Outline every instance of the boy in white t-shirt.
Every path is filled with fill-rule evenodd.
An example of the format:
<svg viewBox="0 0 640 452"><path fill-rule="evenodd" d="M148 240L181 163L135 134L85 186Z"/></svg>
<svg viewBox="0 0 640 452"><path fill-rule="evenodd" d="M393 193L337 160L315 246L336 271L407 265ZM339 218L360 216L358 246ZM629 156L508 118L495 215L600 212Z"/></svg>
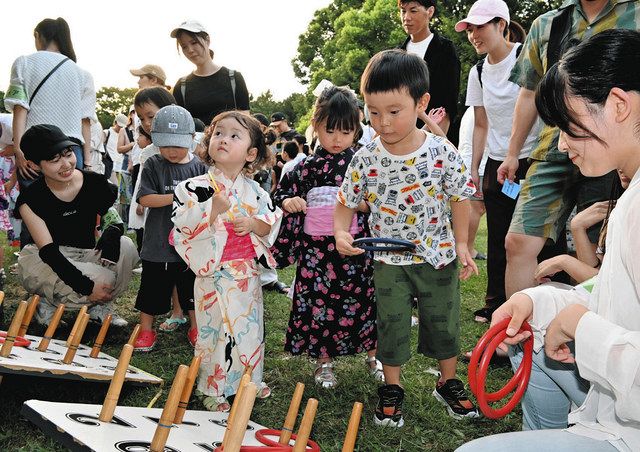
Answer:
<svg viewBox="0 0 640 452"><path fill-rule="evenodd" d="M379 399L374 418L376 425L403 426L402 407L404 391L400 384L401 365L410 359L410 330L413 299L417 299L419 318L418 352L438 360L441 376L433 395L446 406L450 415L457 419L478 417L478 411L466 396L463 383L455 378L457 358L459 351L459 320L460 306L459 277L465 279L478 271L467 247L469 204L468 197L474 194L475 189L469 173L456 149L446 139L416 128L416 118L429 102L429 78L427 66L421 58L399 50L388 50L376 54L370 61L361 78L361 91L370 112L371 122L379 137L354 155L339 193L334 219L334 233L338 251L348 257L365 252L352 246L353 238L348 232L352 217L359 203L364 199L370 208L369 226L373 237L403 239L417 244L415 250L406 252L381 252L374 255L374 276L376 292L378 341L377 358L382 362L386 384L378 389ZM462 271L458 274L456 255L462 264Z"/></svg>

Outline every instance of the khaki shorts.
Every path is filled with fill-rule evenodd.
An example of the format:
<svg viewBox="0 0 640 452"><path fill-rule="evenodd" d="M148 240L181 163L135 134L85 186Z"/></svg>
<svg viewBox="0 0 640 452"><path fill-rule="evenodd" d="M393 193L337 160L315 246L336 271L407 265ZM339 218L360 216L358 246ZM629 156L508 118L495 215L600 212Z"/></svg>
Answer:
<svg viewBox="0 0 640 452"><path fill-rule="evenodd" d="M576 166L569 161L561 162L533 161L527 173L522 185L510 226L509 232L538 237L543 237L556 242L560 233L564 228L574 205L579 212L596 202L609 200L613 184L617 175L615 171L600 177L586 177L581 174ZM597 243L602 223L599 223L588 229L589 238L592 243Z"/></svg>
<svg viewBox="0 0 640 452"><path fill-rule="evenodd" d="M418 341L417 351L426 356L440 360L456 356L459 352L460 285L458 277L457 261L455 261L438 271L428 263L409 265L391 265L378 262L374 262L374 278L376 298L378 340L377 357L384 365L399 366L410 360L411 316L414 296L417 300L419 320Z"/></svg>

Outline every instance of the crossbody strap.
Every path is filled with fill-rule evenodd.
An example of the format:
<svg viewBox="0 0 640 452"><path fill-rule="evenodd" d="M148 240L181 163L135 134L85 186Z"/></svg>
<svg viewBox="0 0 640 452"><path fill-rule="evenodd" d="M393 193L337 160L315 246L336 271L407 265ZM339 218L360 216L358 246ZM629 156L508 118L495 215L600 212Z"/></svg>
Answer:
<svg viewBox="0 0 640 452"><path fill-rule="evenodd" d="M554 17L552 21L549 39L547 46L547 69L557 63L561 56L566 42L571 30L571 18L574 7L571 5L562 10L559 14Z"/></svg>
<svg viewBox="0 0 640 452"><path fill-rule="evenodd" d="M29 100L29 102L30 106L32 102L38 92L45 82L49 79L52 74L56 72L59 68L61 66L67 61L70 59L66 57L56 65L42 80L36 88L32 94Z"/></svg>
<svg viewBox="0 0 640 452"><path fill-rule="evenodd" d="M235 74L235 70L231 69L229 71L229 75L232 92L234 104L234 109L237 110L236 93L236 85Z"/></svg>

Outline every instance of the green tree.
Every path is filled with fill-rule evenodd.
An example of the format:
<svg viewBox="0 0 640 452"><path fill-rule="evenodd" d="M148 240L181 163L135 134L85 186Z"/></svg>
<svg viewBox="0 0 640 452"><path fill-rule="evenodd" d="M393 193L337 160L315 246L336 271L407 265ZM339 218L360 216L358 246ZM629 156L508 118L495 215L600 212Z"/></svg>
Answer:
<svg viewBox="0 0 640 452"><path fill-rule="evenodd" d="M296 77L312 91L319 81L325 78L338 85L348 85L357 90L360 77L370 57L380 50L397 47L406 37L401 25L397 0L334 0L330 5L317 11L307 29L299 38L298 52L292 63ZM455 23L466 15L474 0L454 0L452 1L439 1L436 15L432 21L432 28L452 40L456 46L462 65L460 102L464 102L466 81L470 67L479 59L468 41L465 33L455 33L454 28ZM562 0L506 0L511 12L511 16L527 29L537 16L558 6Z"/></svg>
<svg viewBox="0 0 640 452"><path fill-rule="evenodd" d="M313 95L297 93L292 94L282 101L277 101L273 98L273 94L269 90L259 95L256 99L251 99L250 106L252 113L261 113L268 117L275 112L281 112L285 114L292 125L298 130L304 130L308 122L301 124L301 119L309 110L314 99Z"/></svg>
<svg viewBox="0 0 640 452"><path fill-rule="evenodd" d="M4 107L4 99L5 95L4 91L0 91L0 113L6 113L7 111Z"/></svg>
<svg viewBox="0 0 640 452"><path fill-rule="evenodd" d="M138 89L134 88L103 87L96 94L97 101L96 112L99 120L103 128L107 128L111 126L117 113L127 114L131 105L133 104L133 99Z"/></svg>

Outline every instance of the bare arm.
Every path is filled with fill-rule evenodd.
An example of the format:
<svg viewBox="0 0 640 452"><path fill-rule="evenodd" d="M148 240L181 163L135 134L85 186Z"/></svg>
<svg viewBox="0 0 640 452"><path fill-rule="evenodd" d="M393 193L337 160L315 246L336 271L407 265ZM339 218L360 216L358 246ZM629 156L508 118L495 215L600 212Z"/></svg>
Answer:
<svg viewBox="0 0 640 452"><path fill-rule="evenodd" d="M16 167L22 176L28 179L32 179L38 176L38 172L29 166L23 152L20 148L20 142L26 128L27 116L28 111L23 107L15 104L13 112L13 119L12 126L14 146L14 151L16 159Z"/></svg>
<svg viewBox="0 0 640 452"><path fill-rule="evenodd" d="M84 167L90 167L91 157L91 120L88 118L82 118L82 134L84 142L83 147Z"/></svg>
<svg viewBox="0 0 640 452"><path fill-rule="evenodd" d="M334 237L336 241L336 248L341 254L348 255L353 255L362 254L364 250L352 246L353 238L349 232L349 230L355 210L347 207L340 203L337 203L334 213Z"/></svg>
<svg viewBox="0 0 640 452"><path fill-rule="evenodd" d="M484 106L474 106L474 126L472 142L472 161L471 170L472 178L476 186L480 191L479 182L479 168L484 152L486 145L488 133L488 120Z"/></svg>
<svg viewBox="0 0 640 452"><path fill-rule="evenodd" d="M150 194L140 197L138 203L144 207L153 208L157 208L172 205L174 194Z"/></svg>
<svg viewBox="0 0 640 452"><path fill-rule="evenodd" d="M133 148L134 144L133 142L126 142L128 141L128 137L126 136L126 132L123 127L119 132L118 137L117 146L116 148L118 153L124 154L128 152Z"/></svg>
<svg viewBox="0 0 640 452"><path fill-rule="evenodd" d="M467 199L459 202L450 202L452 217L453 231L455 240L456 252L463 268L460 273L460 279L466 279L473 274L478 274L478 269L468 249L468 229L470 210L470 201Z"/></svg>
<svg viewBox="0 0 640 452"><path fill-rule="evenodd" d="M519 165L518 158L521 150L538 116L535 104L535 92L525 88L521 88L515 105L512 129L507 156L499 168L497 177L499 182L503 184L506 179L513 181Z"/></svg>

